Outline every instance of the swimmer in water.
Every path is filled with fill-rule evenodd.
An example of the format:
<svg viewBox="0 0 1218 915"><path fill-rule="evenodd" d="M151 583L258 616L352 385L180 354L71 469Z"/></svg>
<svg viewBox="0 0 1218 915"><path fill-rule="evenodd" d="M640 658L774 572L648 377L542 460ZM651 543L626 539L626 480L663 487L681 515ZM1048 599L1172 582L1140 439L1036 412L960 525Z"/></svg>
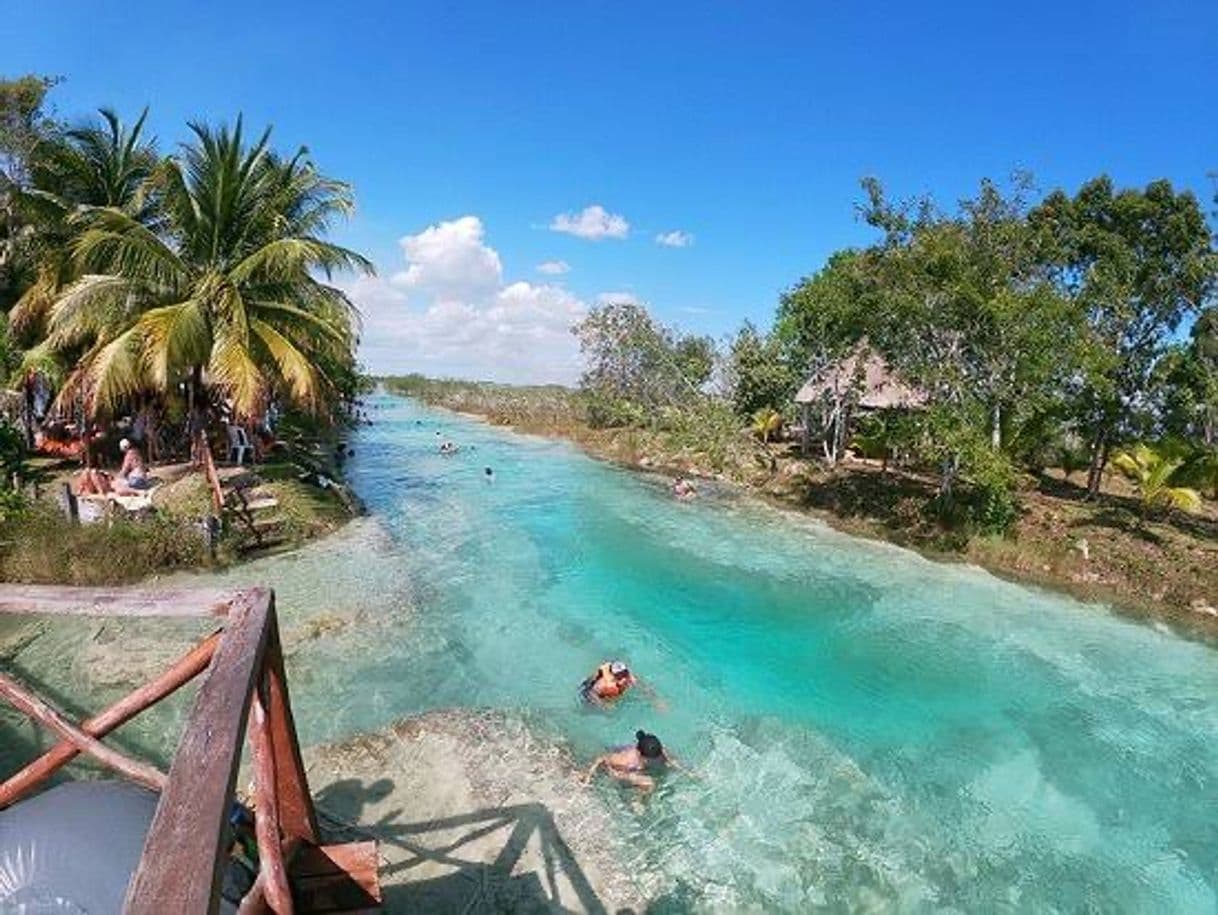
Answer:
<svg viewBox="0 0 1218 915"><path fill-rule="evenodd" d="M689 772L666 752L661 742L655 735L639 729L635 736L635 744L617 748L598 757L584 775L583 784L590 784L596 773L602 768L612 777L633 786L646 795L655 788L655 776L671 769Z"/></svg>
<svg viewBox="0 0 1218 915"><path fill-rule="evenodd" d="M666 711L666 707L649 685L644 683L625 663L619 660L604 662L598 666L597 670L580 684L580 696L588 703L605 709L609 708L630 689L637 686L647 693L657 711Z"/></svg>

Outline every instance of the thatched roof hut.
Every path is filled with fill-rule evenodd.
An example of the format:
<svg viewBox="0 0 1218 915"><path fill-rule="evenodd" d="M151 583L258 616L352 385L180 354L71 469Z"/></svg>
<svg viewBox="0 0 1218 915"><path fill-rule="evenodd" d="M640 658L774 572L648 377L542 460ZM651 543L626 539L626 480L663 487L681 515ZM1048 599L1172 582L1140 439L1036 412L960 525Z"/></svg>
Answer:
<svg viewBox="0 0 1218 915"><path fill-rule="evenodd" d="M898 377L881 357L870 350L861 350L807 380L795 396L795 402L804 406L843 397L857 385L859 393L856 405L864 409L918 408L926 404L927 396L925 392L909 385Z"/></svg>

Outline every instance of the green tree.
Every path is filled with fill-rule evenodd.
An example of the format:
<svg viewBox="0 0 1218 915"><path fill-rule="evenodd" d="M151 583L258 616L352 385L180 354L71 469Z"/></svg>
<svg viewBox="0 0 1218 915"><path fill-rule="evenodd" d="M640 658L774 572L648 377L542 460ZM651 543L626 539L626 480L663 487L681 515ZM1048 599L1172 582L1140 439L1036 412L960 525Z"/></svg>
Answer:
<svg viewBox="0 0 1218 915"><path fill-rule="evenodd" d="M319 173L303 150L286 160L269 148L269 130L251 145L244 140L240 118L234 130L191 124L194 140L161 165L155 178L159 215L158 232L121 206L85 207L71 218L75 228L74 257L82 277L57 298L49 319L49 340L56 349L84 347L84 355L67 379L59 397L81 397L89 414L108 413L143 391L169 392L185 384L191 411L191 430L196 456L207 471L218 509L222 496L211 459L207 433L210 420L223 407L239 418L258 419L274 397L314 412L324 411L334 390L324 368L329 361L352 362L355 312L342 291L316 278L340 270L372 271L367 259L322 238L333 219L351 212L350 188Z"/></svg>
<svg viewBox="0 0 1218 915"><path fill-rule="evenodd" d="M1211 306L1200 314L1192 327L1189 345L1172 348L1156 368L1161 400L1160 408L1166 432L1171 435L1198 440L1208 449L1218 445L1218 306Z"/></svg>
<svg viewBox="0 0 1218 915"><path fill-rule="evenodd" d="M655 321L643 306L630 301L614 301L595 307L575 328L587 367L581 379L581 387L592 400L592 418L595 424L610 425L636 421L657 414L660 409L690 404L704 398L703 387L709 379L714 363L714 346L708 338L681 335Z"/></svg>
<svg viewBox="0 0 1218 915"><path fill-rule="evenodd" d="M802 382L808 375L816 374L839 362L854 351L870 332L872 314L864 297L865 289L861 276L862 254L851 249L833 253L822 269L781 294L776 318L774 336L785 352L785 359Z"/></svg>
<svg viewBox="0 0 1218 915"><path fill-rule="evenodd" d="M1043 410L1074 366L1072 340L1078 335L1070 303L1059 294L1037 256L1039 249L1026 221L1027 179L1019 177L1006 195L993 182L983 181L977 197L963 201L955 213L944 213L928 198L893 204L874 179L863 183L869 197L866 220L885 234L881 242L863 253L858 272L861 279L859 298L868 315L868 339L900 377L924 391L929 402L924 421L935 430L921 439L935 454L941 468L940 497L948 501L956 476L988 468L995 462L983 456L979 444L985 440L995 454L1003 449L1010 426L1024 426L1035 413Z"/></svg>
<svg viewBox="0 0 1218 915"><path fill-rule="evenodd" d="M1072 198L1060 189L1049 195L1029 216L1046 264L1051 268L1058 291L1072 302L1085 321L1084 339L1087 357L1081 361L1074 398L1077 421L1089 444L1090 459L1088 493L1096 495L1112 448L1134 433L1137 417L1150 401L1154 368L1183 320L1200 308L1212 287L1216 269L1210 233L1200 206L1190 191L1176 191L1166 179L1152 182L1143 189L1116 189L1107 176L1088 181Z"/></svg>
<svg viewBox="0 0 1218 915"><path fill-rule="evenodd" d="M58 80L47 77L28 75L16 79L0 80L0 310L7 311L35 277L35 260L29 248L33 233L18 204L18 194L28 185L30 164L35 149L45 138L54 134L57 126L44 110L46 95Z"/></svg>
<svg viewBox="0 0 1218 915"><path fill-rule="evenodd" d="M746 321L729 344L728 357L728 385L734 410L740 417L752 417L761 409L782 410L791 402L799 376L793 371L781 340L775 335L762 335L751 322Z"/></svg>

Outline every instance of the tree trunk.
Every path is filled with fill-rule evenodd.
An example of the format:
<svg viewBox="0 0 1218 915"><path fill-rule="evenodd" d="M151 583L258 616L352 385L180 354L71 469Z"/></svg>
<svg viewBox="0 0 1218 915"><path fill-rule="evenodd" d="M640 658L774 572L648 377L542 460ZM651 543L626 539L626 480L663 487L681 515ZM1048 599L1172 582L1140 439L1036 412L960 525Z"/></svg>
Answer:
<svg viewBox="0 0 1218 915"><path fill-rule="evenodd" d="M942 464L938 496L942 504L946 504L951 501L954 489L954 483L959 471L959 455L954 454L945 458Z"/></svg>
<svg viewBox="0 0 1218 915"><path fill-rule="evenodd" d="M202 467L211 490L214 508L217 514L222 510L224 501L223 493L213 457L207 438L206 424L201 424L198 429L196 447L202 458Z"/></svg>
<svg viewBox="0 0 1218 915"><path fill-rule="evenodd" d="M835 403L822 429L822 446L826 459L831 466L835 466L840 453L838 449L838 427L841 421L841 403Z"/></svg>
<svg viewBox="0 0 1218 915"><path fill-rule="evenodd" d="M1110 451L1109 436L1107 430L1102 430L1092 444L1087 486L1087 499L1093 499L1099 495L1103 472L1108 460Z"/></svg>
<svg viewBox="0 0 1218 915"><path fill-rule="evenodd" d="M811 411L808 404L805 403L801 405L803 428L801 439L801 453L805 458L808 454L810 449L810 427Z"/></svg>
<svg viewBox="0 0 1218 915"><path fill-rule="evenodd" d="M188 399L188 414L191 426L192 458L194 464L203 470L211 491L214 509L218 515L223 508L224 498L207 435L208 421L207 399L202 387L202 366L197 366L192 370L191 379L187 389Z"/></svg>
<svg viewBox="0 0 1218 915"><path fill-rule="evenodd" d="M991 446L994 451L1001 451L1002 441L1001 414L1001 406L999 402L995 401L992 408L991 415Z"/></svg>
<svg viewBox="0 0 1218 915"><path fill-rule="evenodd" d="M839 413L837 426L835 430L836 440L836 452L839 458L846 453L850 415L850 406L847 404L842 407Z"/></svg>

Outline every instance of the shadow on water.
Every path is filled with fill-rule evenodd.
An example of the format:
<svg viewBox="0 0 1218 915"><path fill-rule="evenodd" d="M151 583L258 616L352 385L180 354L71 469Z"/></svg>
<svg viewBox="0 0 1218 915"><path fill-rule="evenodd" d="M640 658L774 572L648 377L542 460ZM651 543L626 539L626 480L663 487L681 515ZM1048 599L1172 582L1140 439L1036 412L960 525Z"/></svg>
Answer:
<svg viewBox="0 0 1218 915"><path fill-rule="evenodd" d="M544 804L533 803L488 807L457 815L403 823L400 809L391 811L372 822L359 822L364 810L388 798L395 786L387 777L365 785L357 779L340 780L324 788L316 795L319 808L326 816L360 824L353 829L380 841L382 862L380 873L386 912L473 913L480 915L509 912L610 914ZM655 901L642 912L627 908L617 909L612 915L679 915L692 909L683 898L667 897ZM531 846L539 851L532 859L526 857ZM447 871L435 876L421 876L422 872Z"/></svg>

